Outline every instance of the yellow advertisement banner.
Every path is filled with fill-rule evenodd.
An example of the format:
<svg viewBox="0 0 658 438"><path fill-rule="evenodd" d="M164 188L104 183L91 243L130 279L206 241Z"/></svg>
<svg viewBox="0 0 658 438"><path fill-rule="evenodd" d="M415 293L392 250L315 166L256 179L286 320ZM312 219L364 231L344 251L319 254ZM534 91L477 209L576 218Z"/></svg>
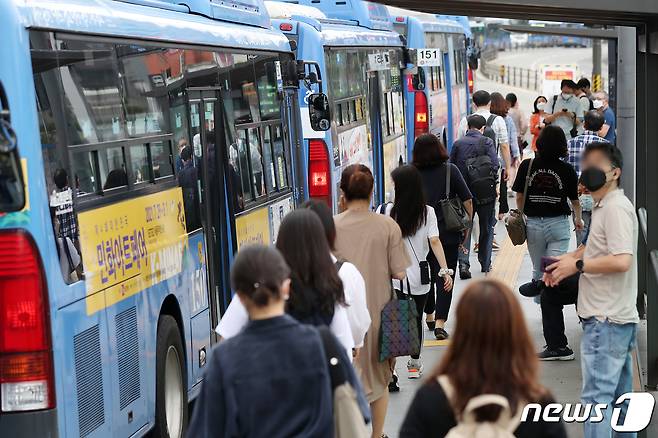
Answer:
<svg viewBox="0 0 658 438"><path fill-rule="evenodd" d="M269 245L271 242L270 230L269 211L269 207L264 207L244 215L237 217L235 221L236 225L236 233L238 249L244 245L253 244L260 244Z"/></svg>
<svg viewBox="0 0 658 438"><path fill-rule="evenodd" d="M91 314L182 272L183 256L187 246L187 237L181 188L173 188L168 190L81 213L78 217L80 230L80 244L85 273L87 314Z"/></svg>

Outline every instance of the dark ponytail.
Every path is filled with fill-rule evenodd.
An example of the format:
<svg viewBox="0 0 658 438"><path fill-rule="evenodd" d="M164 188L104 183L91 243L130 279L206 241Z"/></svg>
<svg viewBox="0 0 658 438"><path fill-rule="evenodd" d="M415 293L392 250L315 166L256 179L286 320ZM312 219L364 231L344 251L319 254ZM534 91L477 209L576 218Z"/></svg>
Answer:
<svg viewBox="0 0 658 438"><path fill-rule="evenodd" d="M273 299L280 299L280 287L283 282L290 277L290 270L283 257L278 250L272 247L257 245L250 245L239 250L231 268L231 283L234 290L241 295L248 298L258 307L264 307Z"/></svg>
<svg viewBox="0 0 658 438"><path fill-rule="evenodd" d="M374 186L374 178L370 169L366 166L362 164L352 164L344 169L341 176L340 187L344 194L347 201L358 200L369 200Z"/></svg>

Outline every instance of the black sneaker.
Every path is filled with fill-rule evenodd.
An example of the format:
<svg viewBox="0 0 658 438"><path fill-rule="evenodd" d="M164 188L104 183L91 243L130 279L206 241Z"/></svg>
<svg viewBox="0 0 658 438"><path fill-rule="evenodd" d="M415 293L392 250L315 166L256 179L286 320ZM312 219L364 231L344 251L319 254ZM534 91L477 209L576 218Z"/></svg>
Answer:
<svg viewBox="0 0 658 438"><path fill-rule="evenodd" d="M467 279L471 279L472 277L471 273L469 269L469 268L464 267L460 267L459 270L459 275L460 279L464 280Z"/></svg>
<svg viewBox="0 0 658 438"><path fill-rule="evenodd" d="M534 297L540 295L542 290L545 286L542 280L533 280L532 281L524 284L519 287L520 294L526 297Z"/></svg>
<svg viewBox="0 0 658 438"><path fill-rule="evenodd" d="M435 320L429 321L430 320L426 320L426 324L429 330L432 331L435 329Z"/></svg>
<svg viewBox="0 0 658 438"><path fill-rule="evenodd" d="M449 335L445 329L438 327L434 329L434 334L437 340L444 340L449 338Z"/></svg>
<svg viewBox="0 0 658 438"><path fill-rule="evenodd" d="M394 372L391 379L389 383L388 388L389 392L398 392L400 391L400 387L398 383L398 377Z"/></svg>
<svg viewBox="0 0 658 438"><path fill-rule="evenodd" d="M550 349L546 346L538 355L539 360L544 361L569 361L574 360L575 356L573 351L568 347L563 347L556 349Z"/></svg>

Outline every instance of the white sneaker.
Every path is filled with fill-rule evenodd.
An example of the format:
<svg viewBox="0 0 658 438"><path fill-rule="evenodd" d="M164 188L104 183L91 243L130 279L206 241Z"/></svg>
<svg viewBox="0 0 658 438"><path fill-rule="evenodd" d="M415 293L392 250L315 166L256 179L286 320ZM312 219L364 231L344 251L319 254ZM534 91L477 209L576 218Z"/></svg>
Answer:
<svg viewBox="0 0 658 438"><path fill-rule="evenodd" d="M423 365L421 359L410 359L407 364L408 374L408 379L416 379L420 378L423 372Z"/></svg>

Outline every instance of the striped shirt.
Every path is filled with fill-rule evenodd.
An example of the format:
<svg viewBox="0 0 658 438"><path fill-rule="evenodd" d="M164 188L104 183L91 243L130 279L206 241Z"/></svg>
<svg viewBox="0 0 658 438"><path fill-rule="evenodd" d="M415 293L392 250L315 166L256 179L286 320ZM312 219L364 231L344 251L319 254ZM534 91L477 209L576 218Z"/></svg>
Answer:
<svg viewBox="0 0 658 438"><path fill-rule="evenodd" d="M573 138L568 141L568 154L565 161L573 166L579 177L581 173L581 156L586 146L591 143L598 142L606 142L608 141L599 136L594 131L585 130L582 134Z"/></svg>

